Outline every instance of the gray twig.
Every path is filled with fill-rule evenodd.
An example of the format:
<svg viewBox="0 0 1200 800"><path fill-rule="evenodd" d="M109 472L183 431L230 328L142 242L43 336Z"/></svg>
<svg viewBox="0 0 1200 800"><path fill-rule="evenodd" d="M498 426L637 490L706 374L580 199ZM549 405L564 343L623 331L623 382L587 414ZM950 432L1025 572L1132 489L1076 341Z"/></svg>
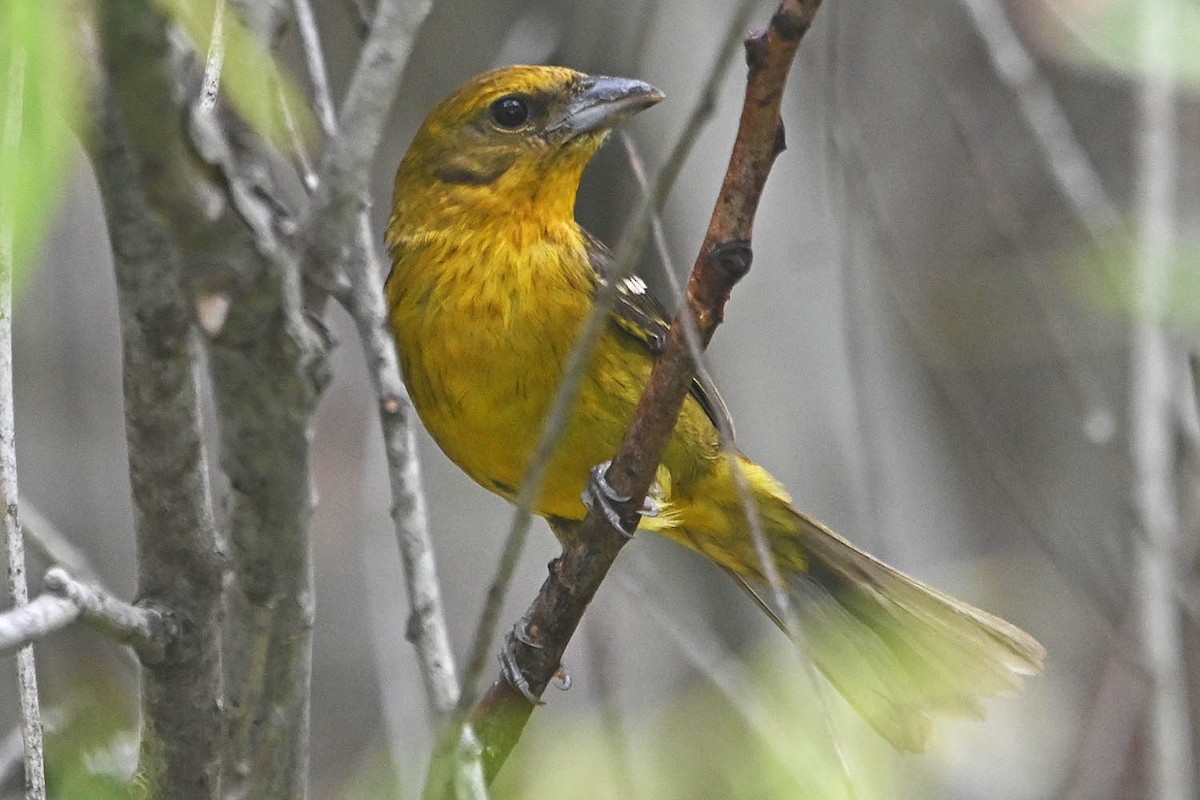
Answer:
<svg viewBox="0 0 1200 800"><path fill-rule="evenodd" d="M374 16L371 30L351 80L339 119L340 134L329 142L318 173L318 186L303 223L307 279L336 297L343 294L346 287L344 260L355 235L354 219L367 205L369 172L391 107L418 30L431 9L432 0L381 0ZM306 45L307 56L312 57L317 50ZM319 302L316 296L310 296L308 305Z"/></svg>
<svg viewBox="0 0 1200 800"><path fill-rule="evenodd" d="M944 68L934 68L931 77L940 90L939 95L968 155L968 164L983 189L988 212L1013 251L1032 290L1032 308L1046 332L1048 348L1079 404L1084 432L1093 442L1103 443L1113 438L1116 423L1111 399L1092 367L1073 350L1069 333L1061 314L1049 306L1048 277L1039 257L1032 252L1023 233L1018 210L1009 205L984 154L988 123L973 111L978 99L974 88L954 87ZM1028 115L1046 106L1052 118L1029 124L1040 144L1039 129L1054 130L1053 146L1042 144L1043 155L1062 150L1061 165L1050 164L1050 175L1069 202L1081 191L1063 184L1064 174L1085 176L1076 182L1082 187L1090 187L1095 196L1084 190L1082 197L1091 198L1087 204L1071 203L1077 214L1090 213L1096 218L1084 226L1092 236L1104 225L1115 224L1115 218L1086 209L1107 208L1113 205L1069 126L1066 116L1046 87L1036 89L1040 100L1024 103ZM991 0L961 0L974 8L978 6L982 13L974 15L977 26L1007 24L1002 10L990 9ZM906 3L903 7L911 27L930 27L940 33L940 25L929 20L924 10ZM1022 52L1019 39L1012 41L1006 33L993 31L983 37L994 52L999 46L994 40L1006 43L1003 49L1016 48ZM1034 71L1035 81L1044 83L1028 54L993 60L1015 61ZM931 49L928 36L915 35L911 38L927 51ZM1031 90L1023 84L1013 88L1020 95Z"/></svg>
<svg viewBox="0 0 1200 800"><path fill-rule="evenodd" d="M17 769L21 767L23 762L23 742L21 729L19 725L13 728L0 741L0 786L8 784L12 781ZM67 719L67 715L62 708L42 709L43 729L45 733L51 733L63 727Z"/></svg>
<svg viewBox="0 0 1200 800"><path fill-rule="evenodd" d="M1016 96L1019 110L1030 128L1061 191L1092 238L1099 239L1117 229L1121 219L1118 208L1108 195L1098 174L1074 134L1070 121L1056 99L1049 83L1039 71L1036 61L1024 46L999 0L960 0L983 40L997 76Z"/></svg>
<svg viewBox="0 0 1200 800"><path fill-rule="evenodd" d="M214 16L202 82L199 108L205 112L211 112L215 109L218 97L225 50L224 19L226 0L215 0Z"/></svg>
<svg viewBox="0 0 1200 800"><path fill-rule="evenodd" d="M450 644L421 483L412 407L401 379L394 342L388 330L377 254L366 211L357 214L353 256L348 263L351 288L349 296L342 298L357 327L377 399L393 501L392 515L403 563L411 617L406 630L414 645L430 705L440 718L454 709L459 693L455 663ZM295 8L318 115L331 141L340 135L329 88L319 36L308 0L294 0Z"/></svg>
<svg viewBox="0 0 1200 800"><path fill-rule="evenodd" d="M428 522L417 451L413 408L401 380L394 342L388 332L377 258L373 253L367 220L363 214L357 249L363 256L351 262L362 266L351 270L352 292L348 308L356 324L377 398L392 496L392 515L405 574L410 613L406 631L415 648L429 702L439 718L451 713L460 695L455 662L451 648Z"/></svg>
<svg viewBox="0 0 1200 800"><path fill-rule="evenodd" d="M68 598L48 594L44 594L0 615L0 654L6 654L16 649L23 648L53 632L65 627L75 621L80 615L81 609Z"/></svg>
<svg viewBox="0 0 1200 800"><path fill-rule="evenodd" d="M800 629L782 578L763 529L761 517L738 459L734 433L726 416L718 414L714 420L723 449L727 455L741 503L745 512L757 556L772 593L772 598L790 636L800 636ZM679 309L684 332L684 339L695 365L697 376L711 384L711 379L704 365L704 348L695 317L686 303L683 291L670 256L660 216L656 212L651 219L651 228L658 256L672 293L672 298ZM632 171L643 193L648 190L648 182L643 161L632 138L623 132L620 136Z"/></svg>
<svg viewBox="0 0 1200 800"><path fill-rule="evenodd" d="M160 662L175 634L175 627L169 616L160 611L127 603L99 588L76 581L63 568L50 568L44 577L44 592L31 602L0 615L0 653L7 653L36 641L80 619L114 641L132 646L148 664Z"/></svg>
<svg viewBox="0 0 1200 800"><path fill-rule="evenodd" d="M33 550L49 565L60 565L81 579L97 585L101 583L98 575L87 556L70 541L28 497L22 495L20 501L22 528L26 545Z"/></svg>
<svg viewBox="0 0 1200 800"><path fill-rule="evenodd" d="M293 0L293 6L304 55L314 103L318 118L326 135L331 138L335 135L338 126L318 29L309 0Z"/></svg>
<svg viewBox="0 0 1200 800"><path fill-rule="evenodd" d="M738 451L729 417L717 414L715 423L748 524L756 554L771 591L771 598L787 635L804 650L804 631L800 626L762 524L761 514L754 500L741 463L737 457ZM698 377L702 380L712 383L703 361L704 348L696 319L685 299L683 291L669 253L661 218L656 213L652 220L652 230L657 252L672 291L673 300L680 309L679 317L684 329L684 337ZM849 765L833 727L833 715L824 686L811 659L800 657L800 666L821 706L822 715L844 784L852 788ZM622 141L632 170L643 192L647 191L648 183L643 162L631 137L622 133Z"/></svg>
<svg viewBox="0 0 1200 800"><path fill-rule="evenodd" d="M14 265L14 225L13 210L6 201L0 198L0 492L4 505L2 513L8 569L10 597L18 612L29 603L25 569L24 543L18 516L18 495L13 395L12 354L12 285ZM29 644L18 651L17 666L20 717L24 749L25 793L27 800L43 800L46 792L42 745L42 723L40 713L34 652ZM0 133L0 147L9 152L16 152L21 136L26 57L24 50L18 46L12 54L5 86L8 102Z"/></svg>
<svg viewBox="0 0 1200 800"><path fill-rule="evenodd" d="M121 600L100 588L75 580L63 568L53 567L44 576L43 583L46 592L71 601L80 611L82 620L111 639L134 648L145 664L160 664L177 633L177 627L169 612L157 609L144 602L138 606Z"/></svg>
<svg viewBox="0 0 1200 800"><path fill-rule="evenodd" d="M1196 796L1186 670L1176 586L1181 536L1175 469L1175 441L1178 425L1174 385L1186 366L1182 351L1170 342L1162 324L1170 289L1171 252L1174 242L1174 200L1178 162L1176 134L1176 88L1172 74L1173 5L1165 2L1146 2L1141 13L1142 78L1136 155L1138 236L1135 263L1137 304L1130 362L1130 419L1135 504L1140 530L1134 544L1136 559L1135 593L1139 603L1141 637L1151 681L1150 716L1148 721L1149 795L1166 800L1185 800Z"/></svg>

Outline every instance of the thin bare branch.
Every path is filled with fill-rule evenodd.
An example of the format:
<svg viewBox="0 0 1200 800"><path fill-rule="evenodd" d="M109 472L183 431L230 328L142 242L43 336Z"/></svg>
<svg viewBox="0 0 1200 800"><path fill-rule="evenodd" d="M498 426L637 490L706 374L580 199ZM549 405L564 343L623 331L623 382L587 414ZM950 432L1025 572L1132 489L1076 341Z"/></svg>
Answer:
<svg viewBox="0 0 1200 800"><path fill-rule="evenodd" d="M80 617L81 609L70 599L51 594L44 594L0 615L0 656L35 642L56 631L66 627Z"/></svg>
<svg viewBox="0 0 1200 800"><path fill-rule="evenodd" d="M24 542L19 519L12 365L12 295L14 263L14 228L13 209L0 198L0 493L5 507L2 512L10 598L18 612L29 602L25 570ZM42 747L42 729L34 652L31 645L25 645L17 654L17 669L20 717L24 749L25 793L27 800L44 800L46 791ZM6 112L0 131L0 148L10 152L16 151L21 135L26 60L24 51L18 47L11 55L9 74L5 76Z"/></svg>
<svg viewBox="0 0 1200 800"><path fill-rule="evenodd" d="M177 626L170 613L154 608L147 602L135 605L121 600L100 588L75 580L63 568L55 567L47 571L43 581L45 592L70 600L80 611L82 620L106 636L120 643L129 645L138 653L144 664L160 664L177 635Z"/></svg>
<svg viewBox="0 0 1200 800"><path fill-rule="evenodd" d="M0 615L0 654L5 654L65 627L79 618L107 637L134 648L146 663L159 663L176 634L174 623L168 615L144 606L131 605L96 587L79 582L62 569L57 567L49 569L44 578L44 593L27 604Z"/></svg>
<svg viewBox="0 0 1200 800"><path fill-rule="evenodd" d="M1031 287L1032 308L1046 333L1048 348L1076 401L1085 434L1096 444L1110 441L1116 430L1114 404L1092 366L1071 347L1071 337L1063 315L1048 304L1055 294L1047 289L1050 278L1037 255L1032 252L1027 242L1020 211L1012 206L989 165L986 141L988 122L977 112L978 98L972 88L954 86L947 70L939 66L928 71L966 152L968 165L983 190L985 206L998 231L1006 240ZM909 3L904 3L905 18L911 29L932 30L940 35L940 24L929 19L925 8ZM1063 133L1066 143L1059 147L1072 154L1068 160L1084 159L1084 174L1092 168L1068 127ZM1095 185L1100 197L1091 204L1112 205L1094 174L1083 185ZM911 39L932 58L931 36L914 34ZM1077 171L1051 165L1051 177L1061 185L1062 173ZM962 0L985 9L992 0ZM1056 112L1065 125L1066 115L1055 105ZM992 11L975 19L991 19ZM1062 188L1064 196L1070 195L1070 189Z"/></svg>
<svg viewBox="0 0 1200 800"><path fill-rule="evenodd" d="M302 46L314 104L318 119L327 137L331 138L336 134L338 125L319 34L312 8L309 0L293 0L293 6Z"/></svg>
<svg viewBox="0 0 1200 800"><path fill-rule="evenodd" d="M100 581L98 574L85 553L78 549L70 539L55 526L36 504L32 503L26 496L22 495L20 501L23 534L27 546L38 554L49 565L60 565L83 580L99 585Z"/></svg>
<svg viewBox="0 0 1200 800"><path fill-rule="evenodd" d="M414 412L400 377L394 342L387 327L379 269L364 214L356 250L363 255L351 262L352 294L348 309L356 322L377 399L392 496L392 515L402 559L410 612L405 635L414 644L430 705L440 719L452 712L460 695L456 667L450 642L428 521L417 453Z"/></svg>
<svg viewBox="0 0 1200 800"><path fill-rule="evenodd" d="M999 0L960 0L983 40L997 76L1016 95L1019 110L1030 128L1061 191L1092 238L1100 239L1118 229L1121 219L1119 209L1109 196L1099 175L1075 136L1070 121L1056 99L1049 83L1040 72L1035 60L1022 43Z"/></svg>
<svg viewBox="0 0 1200 800"><path fill-rule="evenodd" d="M440 719L451 712L458 700L459 690L437 573L421 481L412 406L401 378L394 342L387 325L378 257L366 211L357 214L353 254L348 263L351 292L341 298L356 324L377 399L393 502L392 513L406 580L410 612L406 635L414 645L430 705ZM319 36L308 0L294 0L317 112L329 138L336 138L339 134Z"/></svg>
<svg viewBox="0 0 1200 800"><path fill-rule="evenodd" d="M203 112L211 112L215 109L218 97L225 50L224 19L226 0L215 0L214 16L201 87L199 107Z"/></svg>
<svg viewBox="0 0 1200 800"><path fill-rule="evenodd" d="M763 529L762 520L740 462L736 456L737 449L733 431L726 416L718 414L714 419L723 450L726 454L759 561L772 593L771 597L790 636L802 635L782 578ZM711 382L703 362L704 347L696 320L686 302L682 286L677 276L666 243L665 234L659 215L655 214L651 221L651 228L658 255L672 293L672 299L680 309L679 321L684 327L684 340L695 366L696 374ZM648 190L648 182L643 163L631 137L622 132L621 137L631 169L643 192Z"/></svg>
<svg viewBox="0 0 1200 800"><path fill-rule="evenodd" d="M1176 89L1171 73L1174 3L1146 2L1141 15L1142 78L1137 145L1137 191L1138 239L1135 265L1138 299L1130 362L1130 420L1135 503L1140 529L1135 544L1136 569L1135 590L1139 605L1142 641L1151 680L1149 731L1150 796L1170 800L1185 800L1196 796L1191 727L1179 605L1176 601L1176 569L1180 560L1181 530L1175 472L1176 403L1174 385L1185 369L1184 353L1170 342L1162 324L1169 290L1174 228L1176 177L1178 171Z"/></svg>
<svg viewBox="0 0 1200 800"><path fill-rule="evenodd" d="M432 6L432 0L381 0L375 12L370 33L352 77L339 118L340 135L329 141L318 175L318 187L302 225L308 281L336 296L343 293L346 278L342 273L344 259L356 234L355 217L366 208L369 174L385 123L418 31ZM309 299L309 306L320 301L314 296Z"/></svg>
<svg viewBox="0 0 1200 800"><path fill-rule="evenodd" d="M758 560L769 585L774 606L772 618L782 622L783 631L800 647L799 666L821 706L823 723L827 726L831 747L845 785L852 788L849 765L833 727L833 715L825 684L819 677L812 659L802 656L806 647L803 629L799 623L763 527L761 514L754 500L741 461L735 456L738 451L728 416L717 414L716 426L746 518ZM685 341L698 376L712 384L703 363L703 346L700 332L673 266L660 216L654 215L652 229L657 252L672 292L672 299L680 308L679 320L684 326ZM631 137L622 133L622 139L631 168L642 190L646 192L648 184L643 162ZM744 583L743 588L752 592Z"/></svg>
<svg viewBox="0 0 1200 800"><path fill-rule="evenodd" d="M318 181L306 143L300 132L295 114L281 83L276 86L276 96L285 129L300 170L301 179L305 187L310 193L315 190Z"/></svg>
<svg viewBox="0 0 1200 800"><path fill-rule="evenodd" d="M745 40L749 75L737 139L707 233L688 284L688 301L705 343L719 324L730 289L750 268L750 226L770 167L783 145L779 111L784 85L794 54L820 3L784 1L777 9L766 32ZM534 696L540 696L559 667L561 656L583 613L626 540L597 509L578 525L562 526L556 531L564 544L563 554L551 565L550 576L520 625L537 637L532 645L511 634L506 644ZM606 475L613 490L632 499L618 508L622 519L632 529L695 372L684 337L685 323L677 316L625 438ZM533 709L530 702L501 676L479 703L473 716L484 750L485 769L490 779L503 763ZM660 178L634 229L618 249L618 261L645 240L650 212L658 207L665 182Z"/></svg>

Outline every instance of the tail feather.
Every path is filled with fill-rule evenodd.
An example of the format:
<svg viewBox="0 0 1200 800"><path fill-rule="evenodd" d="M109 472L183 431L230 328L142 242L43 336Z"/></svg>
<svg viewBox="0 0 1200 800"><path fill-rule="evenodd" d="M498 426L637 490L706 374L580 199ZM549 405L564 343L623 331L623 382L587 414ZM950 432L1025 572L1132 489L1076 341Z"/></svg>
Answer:
<svg viewBox="0 0 1200 800"><path fill-rule="evenodd" d="M792 589L805 643L814 662L850 703L896 748L918 752L926 748L931 732L931 712L981 718L979 698L1012 693L1020 688L1022 676L1041 672L1045 649L1029 635L1003 620L930 588L863 552L821 524L793 510L800 535L772 538L777 547L789 541L803 549L808 561L807 573L792 577Z"/></svg>
<svg viewBox="0 0 1200 800"><path fill-rule="evenodd" d="M982 717L981 698L1014 693L1021 687L1021 676L1040 673L1046 650L1031 636L1009 623L925 585L861 551L821 523L795 510L786 491L761 467L741 457L737 463L754 499L778 569L787 579L803 645L817 667L859 713L899 750L923 751L932 734L932 714ZM671 516L653 520L656 529L709 557L733 575L781 628L787 628L750 584L765 580L753 542L745 533L748 520L728 462L722 459Z"/></svg>

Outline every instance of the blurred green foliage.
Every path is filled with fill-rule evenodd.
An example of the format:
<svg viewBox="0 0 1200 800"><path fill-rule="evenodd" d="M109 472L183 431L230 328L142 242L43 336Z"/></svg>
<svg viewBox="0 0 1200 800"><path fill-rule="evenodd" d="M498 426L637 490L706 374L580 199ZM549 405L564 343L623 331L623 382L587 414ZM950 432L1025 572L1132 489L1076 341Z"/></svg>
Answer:
<svg viewBox="0 0 1200 800"><path fill-rule="evenodd" d="M1092 305L1123 317L1136 315L1143 303L1137 275L1138 264L1137 241L1130 237L1116 237L1074 253L1068 260L1073 279L1083 297ZM1200 244L1179 239L1169 253L1161 302L1163 324L1200 332Z"/></svg>
<svg viewBox="0 0 1200 800"><path fill-rule="evenodd" d="M807 680L800 653L784 641L754 661L751 669L731 677L745 693L737 704L701 675L658 707L644 702L645 715L616 720L599 712L585 716L545 709L536 714L492 790L496 800L554 800L582 796L592 800L795 800L880 800L904 797L931 797L929 790L899 755L867 726L826 683ZM420 786L406 785L398 792L394 774L381 751L374 753L347 781L338 796L363 800L419 796Z"/></svg>
<svg viewBox="0 0 1200 800"><path fill-rule="evenodd" d="M1083 18L1080 32L1088 43L1088 53L1109 67L1128 73L1138 73L1143 70L1142 35L1147 0L1109 0L1094 4ZM1155 14L1168 14L1174 21L1168 32L1171 40L1167 48L1171 56L1163 66L1174 80L1196 87L1200 84L1200 4L1194 0L1156 0L1153 4Z"/></svg>
<svg viewBox="0 0 1200 800"><path fill-rule="evenodd" d="M60 706L63 718L45 738L47 791L50 798L100 800L129 800L137 795L129 779L137 756L136 722L128 696L112 684L85 677L75 684L72 697Z"/></svg>
<svg viewBox="0 0 1200 800"><path fill-rule="evenodd" d="M64 178L71 159L71 124L80 117L82 100L76 42L66 6L57 0L6 0L0 7L0 130L0 225L12 225L14 288L19 289L37 253L59 201Z"/></svg>
<svg viewBox="0 0 1200 800"><path fill-rule="evenodd" d="M801 654L784 641L771 652L754 660L751 670L732 678L746 694L736 704L700 675L692 686L674 695L663 707L640 718L627 718L617 727L600 719L549 721L546 715L535 721L497 782L495 797L528 800L586 796L595 800L703 800L762 800L810 798L825 800L880 800L884 798L928 796L898 769L897 754L863 722L824 681L807 680Z"/></svg>

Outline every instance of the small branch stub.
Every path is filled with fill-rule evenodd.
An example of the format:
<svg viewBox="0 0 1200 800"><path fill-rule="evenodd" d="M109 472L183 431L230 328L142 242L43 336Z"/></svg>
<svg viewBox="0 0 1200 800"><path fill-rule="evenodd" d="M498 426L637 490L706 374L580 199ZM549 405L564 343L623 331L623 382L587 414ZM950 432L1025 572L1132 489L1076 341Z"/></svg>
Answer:
<svg viewBox="0 0 1200 800"><path fill-rule="evenodd" d="M143 663L152 664L162 660L175 636L176 627L170 615L161 611L123 601L98 588L76 580L60 567L52 567L43 578L44 592L30 603L0 615L0 653L7 653L65 627L78 619L85 622L104 635L118 642L129 645L136 650Z"/></svg>

